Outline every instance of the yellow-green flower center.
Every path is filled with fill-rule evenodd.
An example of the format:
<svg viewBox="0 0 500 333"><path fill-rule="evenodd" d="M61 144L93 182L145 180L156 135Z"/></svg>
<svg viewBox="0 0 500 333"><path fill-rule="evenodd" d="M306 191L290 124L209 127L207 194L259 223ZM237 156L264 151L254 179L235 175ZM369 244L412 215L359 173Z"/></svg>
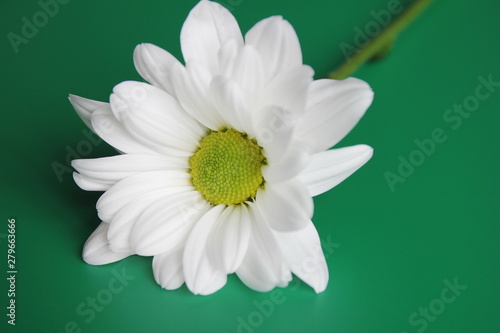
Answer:
<svg viewBox="0 0 500 333"><path fill-rule="evenodd" d="M257 189L265 182L260 168L266 163L261 150L255 139L249 139L246 134L237 131L233 129L223 129L219 131L212 131L201 140L199 148L189 160L193 185L203 196L209 202L214 205L223 204L229 205L242 203L255 197Z"/></svg>

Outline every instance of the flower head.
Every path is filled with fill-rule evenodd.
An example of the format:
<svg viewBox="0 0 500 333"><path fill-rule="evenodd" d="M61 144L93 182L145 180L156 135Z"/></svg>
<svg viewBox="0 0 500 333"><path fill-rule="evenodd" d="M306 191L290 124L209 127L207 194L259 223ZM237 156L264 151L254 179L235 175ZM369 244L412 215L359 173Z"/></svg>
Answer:
<svg viewBox="0 0 500 333"><path fill-rule="evenodd" d="M194 294L211 294L226 284L227 274L234 273L249 287L259 291L268 291L277 286L286 286L293 273L320 293L327 287L328 273L318 234L311 220L313 213L313 197L336 186L370 159L373 150L365 145L326 150L338 142L354 127L372 101L373 93L365 82L352 78L340 81L326 79L313 81L313 69L302 64L301 50L296 33L288 22L277 16L261 20L243 37L236 21L229 11L217 3L203 0L189 13L181 32L181 43L185 66L167 52L151 44L139 44L134 51L134 64L147 83L126 81L114 87L109 104L71 95L70 100L83 121L103 139L122 154L116 156L73 161L75 182L84 190L105 191L97 203L97 210L102 222L85 244L82 256L87 263L97 265L110 263L134 254L152 257L155 280L165 289L176 289L184 283Z"/></svg>

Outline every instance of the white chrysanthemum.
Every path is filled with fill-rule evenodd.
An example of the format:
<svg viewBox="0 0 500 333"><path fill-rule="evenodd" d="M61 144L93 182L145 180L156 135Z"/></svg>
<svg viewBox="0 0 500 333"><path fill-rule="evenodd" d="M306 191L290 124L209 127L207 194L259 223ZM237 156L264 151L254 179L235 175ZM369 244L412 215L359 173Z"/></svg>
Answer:
<svg viewBox="0 0 500 333"><path fill-rule="evenodd" d="M114 87L109 104L71 95L70 100L83 121L105 141L121 152L119 156L73 161L75 182L84 190L105 191L96 204L102 222L85 244L82 256L87 263L97 265L113 262L134 254L153 257L154 278L164 289L176 289L184 283L195 294L211 294L225 285L228 274L235 272L246 285L258 291L268 291L277 286L286 286L293 273L320 293L327 287L328 273L318 234L311 220L313 209L312 197L322 193L337 185L370 159L373 150L368 146L360 145L332 150L326 150L337 143L354 127L372 101L373 93L365 82L352 78L341 81L327 80L313 81L313 70L303 64L299 41L291 25L278 16L259 21L243 38L235 18L220 4L203 0L189 13L181 32L181 45L186 67L167 52L151 44L141 44L135 49L134 60L138 73L151 84L126 81Z"/></svg>

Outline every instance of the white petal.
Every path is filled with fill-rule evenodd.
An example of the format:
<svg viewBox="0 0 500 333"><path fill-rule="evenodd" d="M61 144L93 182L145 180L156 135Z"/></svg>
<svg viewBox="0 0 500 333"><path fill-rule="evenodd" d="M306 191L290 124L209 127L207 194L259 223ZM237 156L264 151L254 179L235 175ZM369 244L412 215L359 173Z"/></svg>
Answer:
<svg viewBox="0 0 500 333"><path fill-rule="evenodd" d="M290 180L295 177L300 173L301 173L307 164L310 156L304 144L295 140L287 150L285 155L276 163L270 163L262 168L263 175L267 182L276 183Z"/></svg>
<svg viewBox="0 0 500 333"><path fill-rule="evenodd" d="M216 2L206 1L200 1L190 12L181 30L181 47L183 56L186 63L195 60L203 63L206 67L215 69L218 63L217 56L220 47L231 40L235 40L239 45L243 45L243 39L237 22L231 13L225 8Z"/></svg>
<svg viewBox="0 0 500 333"><path fill-rule="evenodd" d="M210 231L226 207L225 205L218 205L206 213L196 224L188 238L185 248L183 259L184 276L187 287L195 294L207 295L215 292L224 286L227 280L227 275L222 271L215 268L210 262L206 253L207 239Z"/></svg>
<svg viewBox="0 0 500 333"><path fill-rule="evenodd" d="M82 189L88 191L105 191L111 187L114 183L113 182L101 179L95 179L91 177L87 177L83 176L79 173L73 172L73 178L76 184Z"/></svg>
<svg viewBox="0 0 500 333"><path fill-rule="evenodd" d="M229 206L216 222L210 231L207 242L207 250L208 256L212 263L216 268L228 273L233 273L240 265L246 253L251 233L250 217L246 205L239 205L237 206Z"/></svg>
<svg viewBox="0 0 500 333"><path fill-rule="evenodd" d="M337 185L352 174L369 160L373 154L373 149L366 145L357 145L354 146L330 150L317 153L311 156L309 163L303 171L298 177L307 187L311 195L315 196L325 192Z"/></svg>
<svg viewBox="0 0 500 333"><path fill-rule="evenodd" d="M109 244L107 238L107 233L109 225L110 224L102 222L91 235L86 242L83 249L83 260L87 263L93 265L101 265L111 263L122 259L132 254L127 252L122 253L114 252L109 248Z"/></svg>
<svg viewBox="0 0 500 333"><path fill-rule="evenodd" d="M373 92L368 84L361 80L353 78L349 78L341 81L331 80L326 79L314 81L310 88L310 94L305 115L302 121L297 127L297 136L309 142L313 148L313 152L317 152L325 150L335 145L349 133L358 122L372 102L373 98Z"/></svg>
<svg viewBox="0 0 500 333"><path fill-rule="evenodd" d="M99 217L104 221L110 222L115 214L135 197L148 192L163 188L192 187L189 182L190 176L187 172L170 170L165 171L154 171L137 174L126 178L117 183L104 193L98 200L96 205Z"/></svg>
<svg viewBox="0 0 500 333"><path fill-rule="evenodd" d="M153 271L156 282L160 285L165 289L169 290L173 290L178 288L184 283L184 279L182 266L183 250L182 248L172 252L163 254L155 255L153 259Z"/></svg>
<svg viewBox="0 0 500 333"><path fill-rule="evenodd" d="M89 190L96 190L105 191L122 179L141 172L160 170L187 170L189 166L186 158L180 158L168 156L140 154L125 154L110 157L91 159L82 159L74 160L70 163L80 174L74 174L75 181L82 189Z"/></svg>
<svg viewBox="0 0 500 333"><path fill-rule="evenodd" d="M164 198L172 194L172 193L183 192L191 190L189 187L181 187L177 188L162 188L138 195L133 198L115 214L110 223L107 236L111 249L118 252L128 251L129 252L134 252L130 242L130 236L133 227L137 222L142 214L152 206L159 202L163 202Z"/></svg>
<svg viewBox="0 0 500 333"><path fill-rule="evenodd" d="M107 105L94 111L91 117L92 125L95 131L101 138L120 152L129 153L139 153L158 154L155 150L146 144L140 143L126 131L122 124L117 120L111 110L111 106Z"/></svg>
<svg viewBox="0 0 500 333"><path fill-rule="evenodd" d="M92 100L74 95L70 94L69 99L72 105L77 113L84 122L90 129L94 130L91 121L91 117L93 112L99 108L109 105L108 103Z"/></svg>
<svg viewBox="0 0 500 333"><path fill-rule="evenodd" d="M289 271L285 270L283 258L274 236L269 228L263 220L255 207L250 206L249 210L252 224L252 232L246 255L241 265L236 272L241 281L251 288L258 291L265 292L271 290L277 286L285 286L290 278Z"/></svg>
<svg viewBox="0 0 500 333"><path fill-rule="evenodd" d="M264 154L271 165L279 163L284 156L286 156L289 147L294 145L293 135L295 126L296 118L294 115L280 107L274 106L270 106L259 111L261 115L256 127L256 138L260 146L264 147Z"/></svg>
<svg viewBox="0 0 500 333"><path fill-rule="evenodd" d="M180 64L178 60L168 52L152 44L144 43L136 46L134 53L134 64L137 70L142 77L153 85L162 89L174 97L175 95L171 79L172 67L176 64Z"/></svg>
<svg viewBox="0 0 500 333"><path fill-rule="evenodd" d="M281 231L292 231L299 230L305 227L312 216L313 212L313 201L306 187L300 181L289 181L276 184L272 184L266 183L265 189L259 189L256 198L256 204L264 217L273 229Z"/></svg>
<svg viewBox="0 0 500 333"><path fill-rule="evenodd" d="M215 105L219 112L225 120L225 123L239 131L248 133L252 138L254 132L249 112L243 103L243 94L240 88L234 83L223 77L219 76L213 80L210 86L210 94L213 99Z"/></svg>
<svg viewBox="0 0 500 333"><path fill-rule="evenodd" d="M293 28L290 23L279 16L273 16L259 22L253 27L248 32L245 36L245 41L247 45L251 45L255 47L265 61L264 63L266 76L272 79L276 74L302 64L302 54L298 38Z"/></svg>
<svg viewBox="0 0 500 333"><path fill-rule="evenodd" d="M117 119L121 121L126 129L139 141L152 147L157 151L166 155L189 156L194 152L205 131L194 119L187 115L175 98L169 95L164 91L145 83L127 81L119 84L113 89L113 93L110 98L112 111Z"/></svg>
<svg viewBox="0 0 500 333"><path fill-rule="evenodd" d="M294 115L301 115L305 112L306 102L308 97L309 87L313 80L313 70L308 66L302 65L290 69L277 75L264 89L263 94L259 103L261 108L268 106L278 106L284 109Z"/></svg>
<svg viewBox="0 0 500 333"><path fill-rule="evenodd" d="M256 128L256 138L259 144L264 148L263 153L267 159L268 165L263 167L262 171L265 179L270 182L280 182L288 180L296 176L306 165L309 155L308 146L303 142L297 140L294 136L297 116L280 107L267 107L260 111L260 120L257 124Z"/></svg>
<svg viewBox="0 0 500 333"><path fill-rule="evenodd" d="M210 73L213 75L217 74L222 75L226 77L231 78L232 74L232 70L233 68L241 48L243 46L235 41L237 40L230 40L222 45L218 53L218 57L219 71L215 73Z"/></svg>
<svg viewBox="0 0 500 333"><path fill-rule="evenodd" d="M265 69L260 56L254 47L245 45L237 50L237 54L234 55L233 59L226 60L220 59L222 68L224 68L223 73L225 77L229 78L241 88L243 94L242 101L252 110L257 104L265 85ZM228 47L235 44L233 43L228 45ZM223 51L221 57L225 54Z"/></svg>
<svg viewBox="0 0 500 333"><path fill-rule="evenodd" d="M281 278L277 286L282 288L287 287L289 283L292 279L292 273L288 267L288 266L284 260L282 261L281 274Z"/></svg>
<svg viewBox="0 0 500 333"><path fill-rule="evenodd" d="M318 293L324 291L328 282L329 274L325 258L322 250L319 236L312 222L310 220L308 225L301 230L292 232L275 232L275 235L287 265L291 268L292 272L309 285Z"/></svg>
<svg viewBox="0 0 500 333"><path fill-rule="evenodd" d="M213 104L211 97L208 96L208 88L213 76L200 64L192 61L187 68L180 66L174 66L173 70L172 79L175 91L180 103L187 113L206 127L214 130L218 130L226 124L216 108Z"/></svg>
<svg viewBox="0 0 500 333"><path fill-rule="evenodd" d="M162 253L167 253L184 244L193 226L198 220L209 208L209 204L202 199L199 192L194 190L186 192L174 193L165 197L161 200L150 206L139 218L136 224L134 225L130 235L130 243L135 253L146 256L156 255Z"/></svg>

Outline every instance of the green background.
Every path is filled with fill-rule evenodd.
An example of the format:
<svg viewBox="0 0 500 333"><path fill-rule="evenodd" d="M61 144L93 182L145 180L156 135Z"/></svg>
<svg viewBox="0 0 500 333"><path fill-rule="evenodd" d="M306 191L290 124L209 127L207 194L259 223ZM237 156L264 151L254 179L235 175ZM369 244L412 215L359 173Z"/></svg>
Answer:
<svg viewBox="0 0 500 333"><path fill-rule="evenodd" d="M380 62L368 64L354 74L372 85L376 97L365 117L339 147L366 142L376 150L372 160L344 183L315 199L315 223L322 239L330 243L327 260L331 276L327 290L318 296L309 287L295 279L289 287L270 293L257 293L245 287L234 275L218 293L207 297L193 296L184 286L174 292L161 289L153 279L150 257L131 257L115 264L93 267L81 261L81 246L99 223L94 204L101 193L82 191L75 185L69 172L63 172L60 182L53 168L54 162L67 166L68 149L84 149L85 128L66 98L69 93L106 101L114 85L127 79L140 80L133 67L132 52L135 45L146 41L163 47L180 58L179 33L185 17L197 1L69 1L15 53L7 35L10 31L21 36L24 16L30 21L42 9L36 1L3 0L0 4L1 43L0 118L1 153L0 279L0 331L5 332L235 332L334 332L348 333L455 332L500 332L500 290L499 137L498 133L500 94L498 86L454 129L455 122L443 118L454 104L473 103L479 76L500 82L499 2L492 0L468 1L437 1L401 35L389 56ZM355 45L356 31L377 25L372 13L387 9L389 0L348 1L222 0L233 11L244 33L261 18L281 14L294 25L301 42L305 63L313 67L319 79L344 61L340 45ZM16 326L7 325L7 218L16 218L17 243ZM401 158L419 158L415 141L429 139L436 128L441 128L447 137L410 174L391 188L385 178L387 172L397 173ZM116 154L107 144L99 141L78 157L102 157ZM455 281L467 288L449 303L441 302L442 292L449 298L444 280ZM115 293L109 292L114 273L124 272L133 279ZM98 296L107 303L92 315L86 299ZM417 312L430 306L439 314L428 319Z"/></svg>

